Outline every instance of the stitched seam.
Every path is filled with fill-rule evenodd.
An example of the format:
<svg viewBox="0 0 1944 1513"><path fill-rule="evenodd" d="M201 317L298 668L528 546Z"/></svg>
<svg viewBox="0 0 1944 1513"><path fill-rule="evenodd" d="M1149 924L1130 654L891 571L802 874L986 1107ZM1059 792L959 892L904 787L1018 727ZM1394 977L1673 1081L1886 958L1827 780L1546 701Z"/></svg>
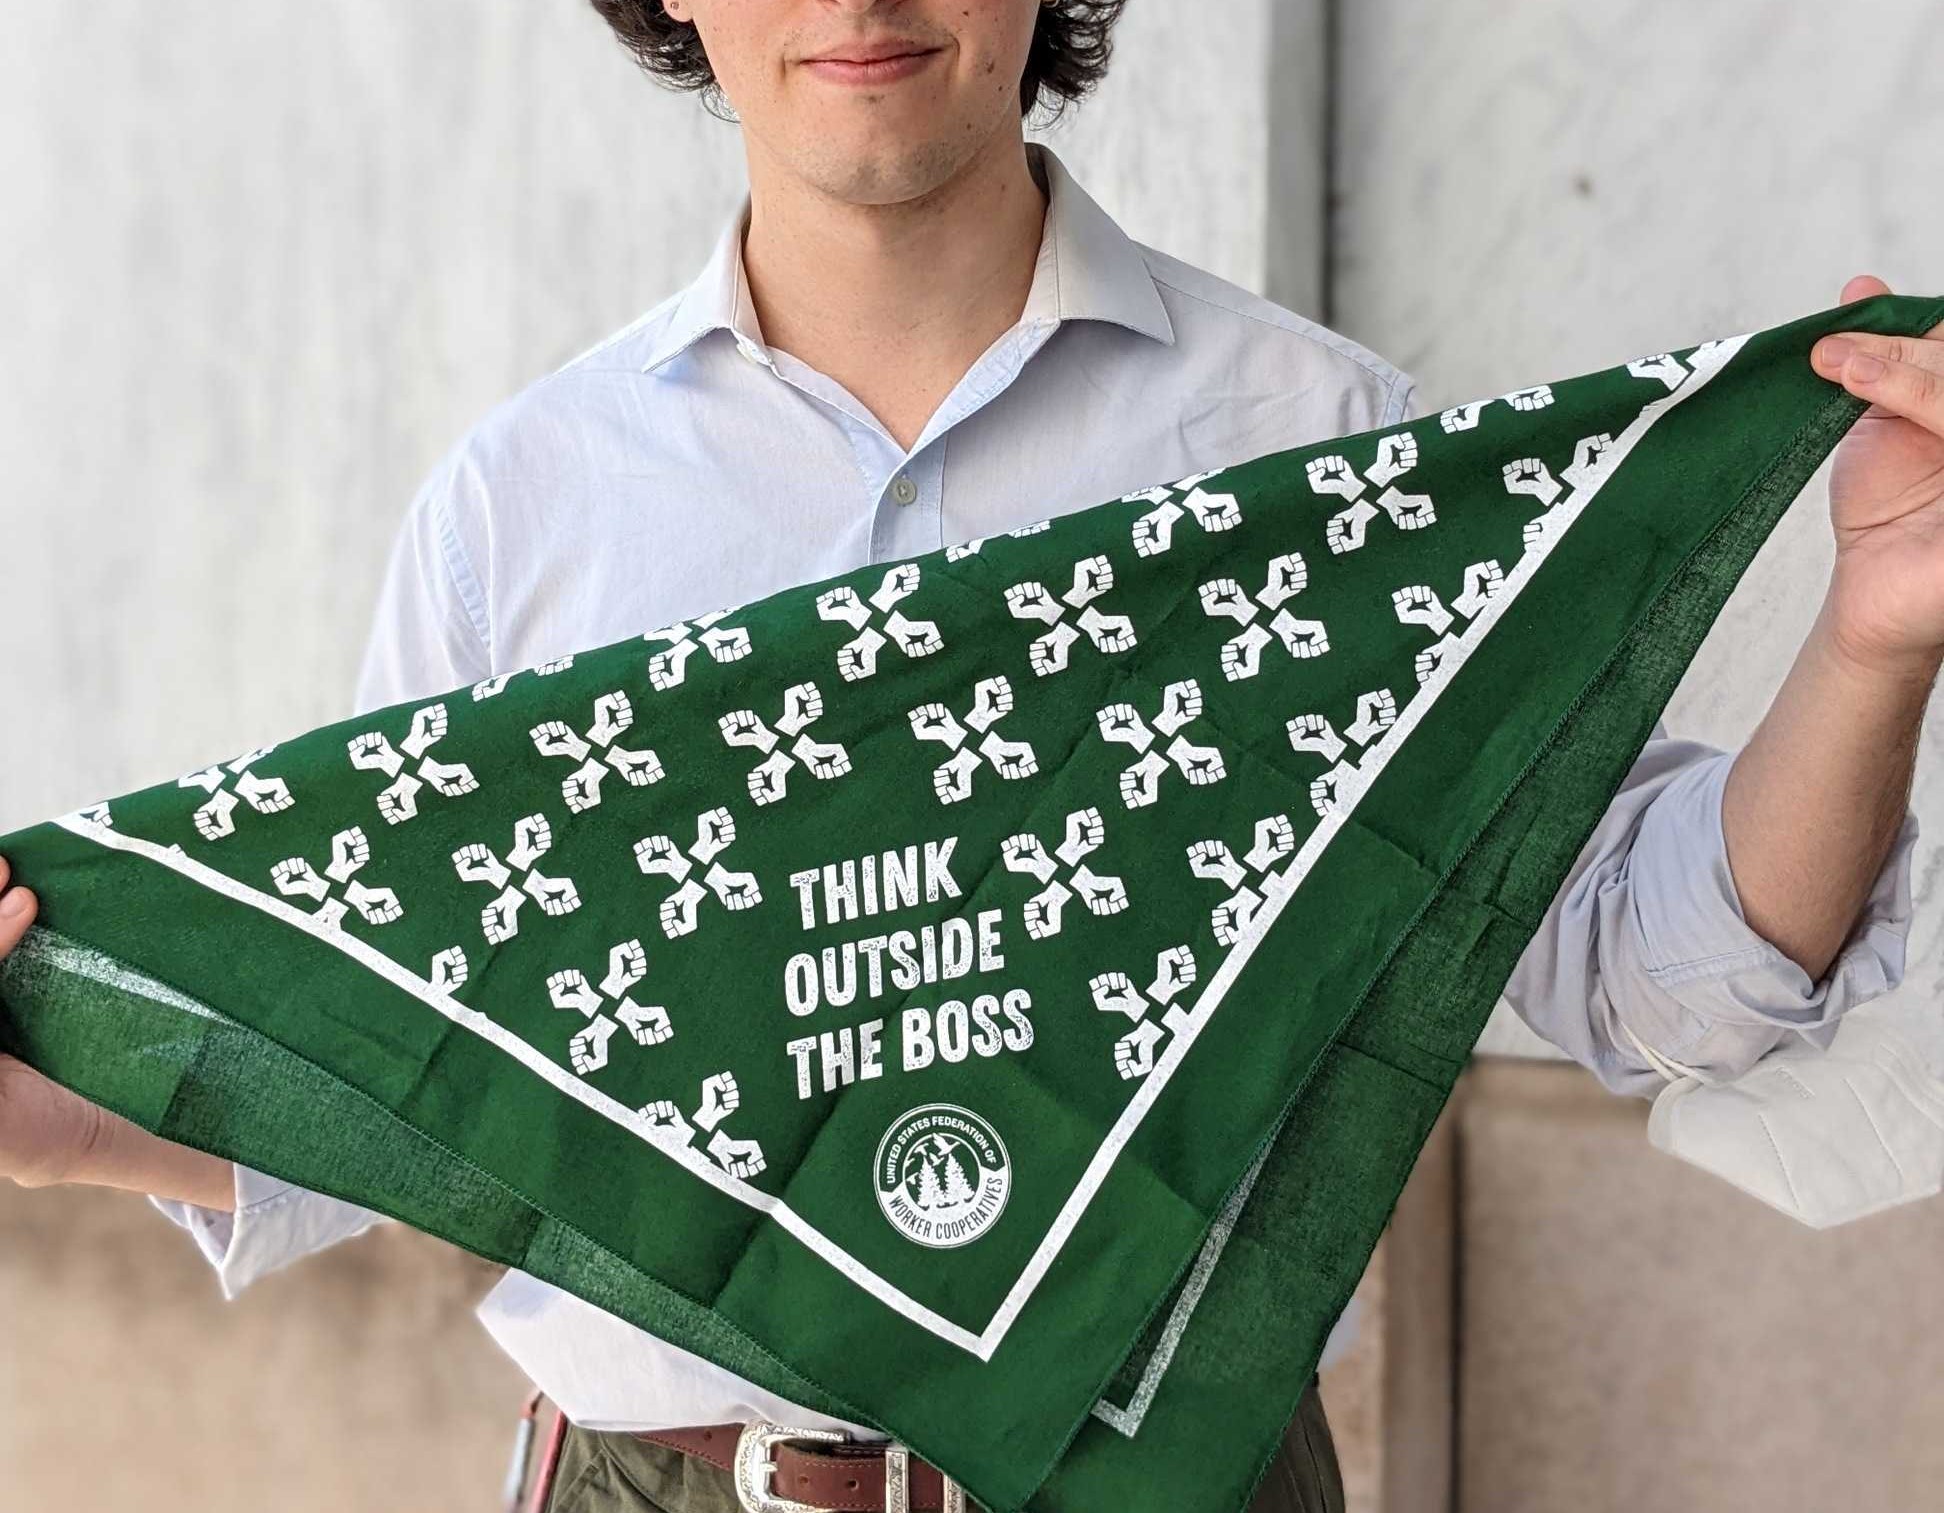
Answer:
<svg viewBox="0 0 1944 1513"><path fill-rule="evenodd" d="M442 560L454 588L459 595L485 655L487 668L493 667L493 639L483 591L458 539L449 506L449 493L445 488L434 495L431 507L434 512Z"/></svg>
<svg viewBox="0 0 1944 1513"><path fill-rule="evenodd" d="M543 1513L571 1513L569 1500L584 1489L594 1473L602 1465L597 1459L590 1457L581 1466L572 1480L563 1487L559 1485L550 1486Z"/></svg>
<svg viewBox="0 0 1944 1513"><path fill-rule="evenodd" d="M1408 403L1418 385L1405 373L1400 370L1390 389L1380 424L1386 426L1400 423L1408 407Z"/></svg>
<svg viewBox="0 0 1944 1513"><path fill-rule="evenodd" d="M1323 1508L1332 1509L1332 1513L1341 1513L1340 1506L1333 1509L1327 1481L1322 1470L1323 1461L1306 1415L1299 1406L1298 1415L1301 1426L1301 1436L1308 1456L1313 1488L1320 1494ZM1327 1423L1320 1397L1320 1377L1314 1380L1310 1390L1318 1394L1318 1416ZM1293 1489L1300 1494L1301 1489L1296 1480L1294 1467L1287 1467Z"/></svg>
<svg viewBox="0 0 1944 1513"><path fill-rule="evenodd" d="M631 1474L622 1460L613 1453L610 1437L606 1434L596 1433L590 1436L596 1451L616 1479L627 1487L640 1501L643 1506L655 1513L671 1513L664 1504L649 1494Z"/></svg>
<svg viewBox="0 0 1944 1513"><path fill-rule="evenodd" d="M1864 1102L1854 1084L1845 1076L1843 1080L1845 1086L1870 1125L1874 1134L1890 1158L1893 1166L1897 1170L1900 1182L1908 1182L1908 1177L1889 1142L1885 1139L1882 1130Z"/></svg>
<svg viewBox="0 0 1944 1513"><path fill-rule="evenodd" d="M1259 313L1224 303L1171 282L1149 264L1149 275L1157 285L1209 307L1300 338L1316 346L1335 353L1353 362L1373 377L1390 385L1401 370L1386 362L1379 363L1326 339L1322 333L1328 328L1305 329L1271 319Z"/></svg>
<svg viewBox="0 0 1944 1513"><path fill-rule="evenodd" d="M649 1273L629 1259L428 1132L417 1127L369 1093L262 1030L235 1020L217 1019L216 1029L236 1031L251 1042L253 1051L258 1045L269 1047L276 1054L289 1057L346 1094L370 1106L386 1121L444 1154L448 1159L576 1238L654 1291L661 1292L707 1314L713 1324L794 1379L811 1385L845 1411L841 1416L861 1422L872 1422L860 1408L805 1371L799 1370L716 1310L714 1306ZM318 1185L257 1166L265 1174L356 1205L360 1200ZM187 1000L201 1001L159 972L143 969L143 973ZM223 1159L235 1159L182 1136L171 1136L175 1141ZM97 1099L113 1111L140 1125L138 1114ZM421 1231L451 1241L449 1236L427 1226ZM524 1270L527 1262L523 1251L520 1261ZM278 1196L293 1199L295 1193Z"/></svg>
<svg viewBox="0 0 1944 1513"><path fill-rule="evenodd" d="M292 1193L287 1192L264 1199L240 1209L234 1211L233 1217L239 1220L246 1215L254 1217L270 1213L278 1207L288 1205L292 1200Z"/></svg>
<svg viewBox="0 0 1944 1513"><path fill-rule="evenodd" d="M1794 1182L1775 1139L1768 1115L1764 1112L1759 1112L1758 1117L1789 1193L1791 1205L1799 1210L1801 1206Z"/></svg>
<svg viewBox="0 0 1944 1513"><path fill-rule="evenodd" d="M1646 969L1651 979L1665 986L1681 984L1700 978L1725 975L1746 966L1771 964L1778 959L1787 959L1780 949L1768 944L1760 944Z"/></svg>

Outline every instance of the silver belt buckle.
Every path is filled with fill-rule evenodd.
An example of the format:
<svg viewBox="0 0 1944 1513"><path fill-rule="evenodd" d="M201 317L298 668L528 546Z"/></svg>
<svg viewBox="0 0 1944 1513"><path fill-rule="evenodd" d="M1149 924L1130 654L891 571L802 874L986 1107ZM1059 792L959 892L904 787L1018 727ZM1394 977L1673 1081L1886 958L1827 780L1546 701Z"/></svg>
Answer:
<svg viewBox="0 0 1944 1513"><path fill-rule="evenodd" d="M886 1446L884 1513L910 1513L909 1448L894 1441ZM962 1488L951 1478L941 1472L943 1513L966 1513L966 1499Z"/></svg>
<svg viewBox="0 0 1944 1513"><path fill-rule="evenodd" d="M768 1483L776 1467L769 1450L779 1441L794 1439L809 1439L841 1443L849 1437L841 1431L786 1426L759 1419L746 1423L739 1436L733 1466L735 1491L742 1507L750 1513L825 1513L813 1505L776 1495Z"/></svg>
<svg viewBox="0 0 1944 1513"><path fill-rule="evenodd" d="M739 1503L749 1513L826 1513L815 1506L775 1494L768 1485L776 1465L769 1452L778 1442L797 1438L843 1443L849 1437L840 1431L783 1426L764 1419L746 1423L739 1436L733 1464L734 1484ZM909 1448L892 1440L885 1448L885 1513L910 1513ZM943 1513L966 1513L967 1501L961 1487L949 1477L943 1477Z"/></svg>

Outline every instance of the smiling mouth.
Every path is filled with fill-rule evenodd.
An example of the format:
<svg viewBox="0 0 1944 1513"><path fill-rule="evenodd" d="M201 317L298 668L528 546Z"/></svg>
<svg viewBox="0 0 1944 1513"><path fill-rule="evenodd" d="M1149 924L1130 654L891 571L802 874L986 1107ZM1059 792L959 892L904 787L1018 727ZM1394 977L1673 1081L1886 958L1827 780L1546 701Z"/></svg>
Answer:
<svg viewBox="0 0 1944 1513"><path fill-rule="evenodd" d="M839 83L874 84L892 82L923 70L941 51L936 48L914 48L893 54L862 58L822 57L804 59L801 63L815 75Z"/></svg>

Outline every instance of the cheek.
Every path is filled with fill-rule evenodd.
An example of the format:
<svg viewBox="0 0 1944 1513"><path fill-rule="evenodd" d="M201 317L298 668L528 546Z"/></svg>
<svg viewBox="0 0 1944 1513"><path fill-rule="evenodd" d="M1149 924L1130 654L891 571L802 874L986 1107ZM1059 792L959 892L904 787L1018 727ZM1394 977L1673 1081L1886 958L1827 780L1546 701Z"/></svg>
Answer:
<svg viewBox="0 0 1944 1513"><path fill-rule="evenodd" d="M1007 24L990 26L974 37L965 38L967 74L973 85L983 94L1014 98L1018 80L1024 72L1039 7L1036 0L1031 10L1025 13L1023 25L1014 17L1006 18Z"/></svg>
<svg viewBox="0 0 1944 1513"><path fill-rule="evenodd" d="M698 29L713 72L732 103L739 93L746 98L770 95L776 90L783 70L782 53L775 42L783 27L765 14L768 7L741 0L711 4L699 19Z"/></svg>

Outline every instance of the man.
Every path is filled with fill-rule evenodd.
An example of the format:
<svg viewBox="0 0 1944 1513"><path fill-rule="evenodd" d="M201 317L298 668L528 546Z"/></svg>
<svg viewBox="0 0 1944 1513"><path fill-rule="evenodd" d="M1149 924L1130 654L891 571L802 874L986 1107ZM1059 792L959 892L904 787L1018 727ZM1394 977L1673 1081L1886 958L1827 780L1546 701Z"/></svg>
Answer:
<svg viewBox="0 0 1944 1513"><path fill-rule="evenodd" d="M1126 237L1051 153L1025 144L1021 123L1036 102L1079 99L1104 71L1118 0L594 0L621 40L659 77L728 100L742 127L751 192L694 284L492 411L448 453L415 500L393 551L356 696L360 710L418 698L873 561L904 557L1242 458L1416 416L1412 380L1356 343ZM1757 733L1733 755L1655 731L1506 987L1515 1010L1616 1092L1651 1095L1662 1084L1644 1049L1729 1076L1796 1031L1826 1047L1842 1011L1901 980L1915 822L1905 806L1920 719L1944 649L1944 345L1863 337L1820 349L1821 371L1879 404L1841 447L1831 495L1838 559L1821 615ZM534 1279L511 1271L480 1307L482 1321L573 1421L550 1508L724 1510L737 1506L726 1472L635 1432L752 1419L873 1433L810 1413ZM198 1239L230 1296L256 1276L371 1225L374 1214L166 1144L0 1059L0 1170L28 1185L81 1180L148 1192ZM1259 1509L1343 1507L1314 1379L1253 1504ZM0 895L0 953L16 944L34 912L19 884ZM845 1462L870 1497L882 1456ZM1883 290L1858 278L1845 300Z"/></svg>

